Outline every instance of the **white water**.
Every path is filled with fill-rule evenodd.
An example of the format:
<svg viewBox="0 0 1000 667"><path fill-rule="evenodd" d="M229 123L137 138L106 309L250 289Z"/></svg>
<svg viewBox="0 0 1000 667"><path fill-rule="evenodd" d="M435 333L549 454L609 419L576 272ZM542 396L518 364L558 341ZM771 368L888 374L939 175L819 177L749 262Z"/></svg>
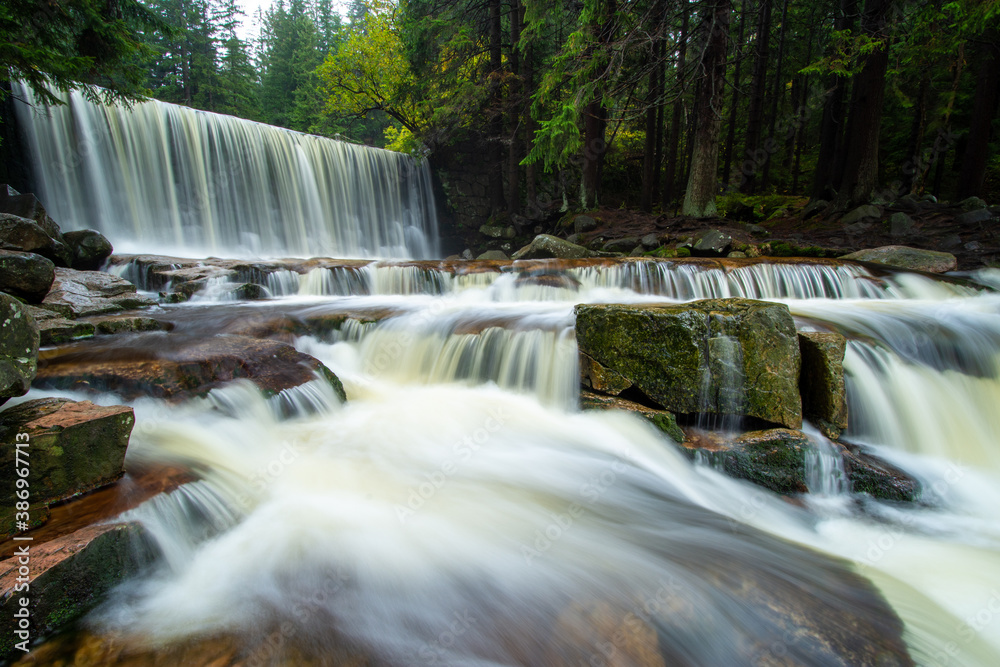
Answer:
<svg viewBox="0 0 1000 667"><path fill-rule="evenodd" d="M33 104L16 103L17 119L33 164L36 194L64 230L95 228L110 238L118 252L152 252L193 257L224 253L228 256L438 257L436 213L427 164L402 154L294 132L232 117L154 101L135 105L132 109L92 104L76 92L64 97L65 106L48 108L41 105L27 88L14 81L15 97Z"/></svg>
<svg viewBox="0 0 1000 667"><path fill-rule="evenodd" d="M923 482L923 503L905 507L848 495L837 451L813 431L805 507L796 508L767 491L688 463L657 431L630 415L576 412L576 359L571 306L578 301L665 299L585 278L613 270L571 269L579 288L518 285L513 273L456 286L449 272L429 283L413 271L394 271L365 297L311 297L310 309L328 302L382 303L403 313L382 323L349 322L333 339L301 338L296 345L338 372L350 398L343 407L318 383L266 401L246 384L215 391L211 400L170 408L153 401L141 401L129 457L186 463L206 472L206 480L135 510L166 550L168 568L104 611L100 624L156 644L224 632L259 639L289 617L297 622L294 638L321 652L346 643L389 664L548 665L606 664L608 624L573 612L575 605L594 605L618 619L631 612L656 631L668 664L732 665L788 657L797 664L821 664L813 648L797 643L743 597L719 583L722 573L743 572L779 598L813 600L825 608L859 611L858 590L835 582L846 570L801 547L843 558L876 584L906 625L905 638L918 665L1000 665L1000 500L998 340L1000 336L1000 298L910 276L885 280L878 299L858 297L848 283L873 280L853 268L829 299L789 299L788 287L776 288L805 327L840 329L853 338L846 361L852 424L846 434ZM621 664L646 664L624 643L610 642ZM790 284L814 284L815 268L805 266Z"/></svg>

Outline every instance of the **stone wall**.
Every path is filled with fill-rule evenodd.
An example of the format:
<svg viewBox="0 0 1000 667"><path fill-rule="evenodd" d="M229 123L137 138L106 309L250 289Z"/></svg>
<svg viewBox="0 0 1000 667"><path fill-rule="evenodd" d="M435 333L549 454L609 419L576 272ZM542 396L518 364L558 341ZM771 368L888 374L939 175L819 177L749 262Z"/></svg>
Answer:
<svg viewBox="0 0 1000 667"><path fill-rule="evenodd" d="M489 166L484 158L486 151L481 142L467 140L436 149L429 157L438 190L439 216L445 253L460 252L465 246L465 239L487 222L490 216L489 183Z"/></svg>

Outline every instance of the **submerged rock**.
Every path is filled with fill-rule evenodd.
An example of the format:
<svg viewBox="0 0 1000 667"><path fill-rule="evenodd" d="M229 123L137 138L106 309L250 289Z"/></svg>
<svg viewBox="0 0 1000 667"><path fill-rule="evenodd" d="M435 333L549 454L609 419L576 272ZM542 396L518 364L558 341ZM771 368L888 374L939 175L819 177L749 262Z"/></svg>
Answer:
<svg viewBox="0 0 1000 667"><path fill-rule="evenodd" d="M896 267L935 273L942 273L955 270L957 266L957 258L950 253L920 249L897 245L892 245L871 249L867 249L845 255L840 259L863 261L883 264Z"/></svg>
<svg viewBox="0 0 1000 667"><path fill-rule="evenodd" d="M798 332L802 363L799 384L803 407L803 415L830 439L837 439L848 424L848 411L843 364L846 347L846 338L838 333Z"/></svg>
<svg viewBox="0 0 1000 667"><path fill-rule="evenodd" d="M98 339L43 353L44 366L35 383L39 387L113 392L127 399L143 396L171 399L180 399L203 395L213 388L234 379L249 379L262 391L274 393L314 380L318 374L327 380L342 400L346 397L339 379L319 361L282 342L229 335L206 338L196 335L146 333L117 337L113 343L103 343Z"/></svg>
<svg viewBox="0 0 1000 667"><path fill-rule="evenodd" d="M9 535L15 532L14 520L16 467L14 442L16 434L27 434L30 465L28 478L31 502L37 506L47 506L114 482L124 474L124 458L134 421L133 409L125 406L98 406L88 401L78 402L60 398L44 398L26 402L0 412L0 442L9 443L0 449L0 533Z"/></svg>
<svg viewBox="0 0 1000 667"><path fill-rule="evenodd" d="M856 445L842 445L845 471L849 479L851 493L865 494L877 499L901 502L914 502L919 500L922 494L922 485L907 473L887 462L866 452L863 448Z"/></svg>
<svg viewBox="0 0 1000 667"><path fill-rule="evenodd" d="M24 654L16 646L21 640L17 634L19 620L14 614L25 607L30 615L30 639L34 640L66 627L102 601L111 589L150 565L159 555L145 531L138 524L97 524L45 543L30 546L30 594L18 589L19 572L23 564L16 555L0 563L0 660Z"/></svg>
<svg viewBox="0 0 1000 667"><path fill-rule="evenodd" d="M25 306L9 295L0 292L0 406L10 398L24 395L28 390L37 370L37 361L40 337L37 325L33 317L27 311Z"/></svg>
<svg viewBox="0 0 1000 667"><path fill-rule="evenodd" d="M591 252L585 248L554 236L544 234L540 234L528 245L515 252L512 256L513 260L554 258L565 259L577 259L591 256Z"/></svg>
<svg viewBox="0 0 1000 667"><path fill-rule="evenodd" d="M55 278L55 266L51 260L40 255L33 253L4 250L0 250L0 292L5 292L37 303L43 299L48 292Z"/></svg>
<svg viewBox="0 0 1000 667"><path fill-rule="evenodd" d="M795 428L801 426L802 412L798 389L800 358L794 323L786 306L747 299L717 299L673 305L579 305L575 308L577 341L580 351L601 367L627 379L652 402L671 412L685 414L710 414L751 418Z"/></svg>
<svg viewBox="0 0 1000 667"><path fill-rule="evenodd" d="M781 494L807 493L805 470L806 453L813 447L808 438L802 431L790 429L770 429L768 430L747 432L733 438L707 433L688 440L685 445L689 450L698 451L713 465L733 477L746 480Z"/></svg>

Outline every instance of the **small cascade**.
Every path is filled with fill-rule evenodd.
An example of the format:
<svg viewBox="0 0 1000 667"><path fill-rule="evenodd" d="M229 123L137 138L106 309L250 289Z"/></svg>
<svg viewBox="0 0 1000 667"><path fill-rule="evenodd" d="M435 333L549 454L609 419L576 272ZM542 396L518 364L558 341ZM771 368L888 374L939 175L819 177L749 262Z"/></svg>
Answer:
<svg viewBox="0 0 1000 667"><path fill-rule="evenodd" d="M823 498L841 498L849 489L848 477L845 470L843 456L839 448L831 442L816 429L806 424L804 430L809 437L812 447L805 452L805 483L811 495Z"/></svg>
<svg viewBox="0 0 1000 667"><path fill-rule="evenodd" d="M304 134L231 117L155 101L142 102L131 109L88 103L78 91L62 96L65 106L45 108L27 87L13 81L17 111L18 123L31 155L37 192L52 217L66 230L92 228L105 234L120 252L176 252L181 256L224 254L228 256L309 256L428 258L438 256L436 214L427 163L397 153Z"/></svg>
<svg viewBox="0 0 1000 667"><path fill-rule="evenodd" d="M741 344L731 336L721 333L717 333L707 340L707 353L708 365L703 378L699 402L702 407L697 423L699 428L725 432L735 432L740 426L745 397L743 390L745 383L744 363ZM712 330L716 330L721 326L715 322Z"/></svg>

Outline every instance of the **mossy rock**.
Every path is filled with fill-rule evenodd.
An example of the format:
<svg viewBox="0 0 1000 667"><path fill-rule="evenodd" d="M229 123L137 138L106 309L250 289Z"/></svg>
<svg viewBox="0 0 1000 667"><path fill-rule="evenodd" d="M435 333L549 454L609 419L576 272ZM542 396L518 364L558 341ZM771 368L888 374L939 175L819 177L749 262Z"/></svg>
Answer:
<svg viewBox="0 0 1000 667"><path fill-rule="evenodd" d="M800 361L798 341L790 312L784 305L745 299L715 299L672 305L577 305L576 310L576 333L579 350L601 366L627 379L654 404L680 415L707 414L746 417L793 428L801 427L802 411L798 387Z"/></svg>
<svg viewBox="0 0 1000 667"><path fill-rule="evenodd" d="M837 439L848 424L848 411L843 364L847 340L840 334L829 332L798 332L802 364L800 375L800 392L802 399L804 416L829 438Z"/></svg>
<svg viewBox="0 0 1000 667"><path fill-rule="evenodd" d="M685 435L678 424L675 416L668 411L655 409L618 397L607 396L587 391L581 391L580 404L582 410L621 410L635 414L647 420L660 431L667 435L676 443L683 442Z"/></svg>
<svg viewBox="0 0 1000 667"><path fill-rule="evenodd" d="M14 298L0 291L0 406L9 398L24 395L28 390L32 381L36 374L40 337L37 324L24 305Z"/></svg>

